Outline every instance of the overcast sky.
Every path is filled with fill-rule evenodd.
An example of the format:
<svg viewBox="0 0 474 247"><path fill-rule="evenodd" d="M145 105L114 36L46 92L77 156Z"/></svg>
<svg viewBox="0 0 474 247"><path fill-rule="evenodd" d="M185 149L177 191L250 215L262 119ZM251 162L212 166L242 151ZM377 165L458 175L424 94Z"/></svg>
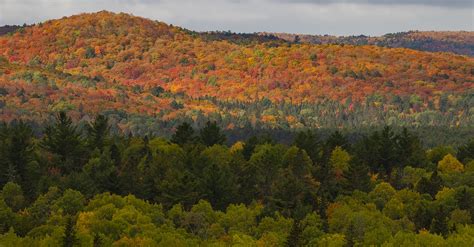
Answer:
<svg viewBox="0 0 474 247"><path fill-rule="evenodd" d="M359 34L372 35L379 35L391 32L415 30L461 30L474 31L474 0L221 0L217 1L205 0L0 0L0 25L11 24L29 24L79 13L106 10L117 12L124 12L157 20L199 31L226 30L231 30L235 32L257 32L261 31L318 34L349 35Z"/></svg>

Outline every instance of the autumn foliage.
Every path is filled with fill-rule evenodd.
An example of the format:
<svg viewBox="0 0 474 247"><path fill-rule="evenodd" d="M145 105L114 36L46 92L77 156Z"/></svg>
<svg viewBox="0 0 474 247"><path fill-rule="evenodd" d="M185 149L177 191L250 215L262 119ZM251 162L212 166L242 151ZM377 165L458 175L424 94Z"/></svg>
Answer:
<svg viewBox="0 0 474 247"><path fill-rule="evenodd" d="M267 41L242 45L226 40L207 38L181 28L126 14L117 14L103 11L91 14L82 14L38 24L17 30L14 34L0 37L0 100L2 119L8 121L19 116L32 119L44 119L49 113L64 110L75 111L71 114L76 119L101 112L112 111L147 116L165 121L186 117L195 120L201 116L220 116L224 119L234 119L225 126L242 126L248 123L262 122L272 127L288 127L339 125L346 123L351 114L364 118L385 121L391 117L412 123L460 125L472 124L472 91L474 87L474 58L446 53L432 53L400 48L395 49L372 46L297 44ZM335 118L334 123L326 123L322 121L328 114ZM384 117L370 117L373 111ZM241 118L245 118L245 122L235 122ZM426 116L417 116L423 112Z"/></svg>

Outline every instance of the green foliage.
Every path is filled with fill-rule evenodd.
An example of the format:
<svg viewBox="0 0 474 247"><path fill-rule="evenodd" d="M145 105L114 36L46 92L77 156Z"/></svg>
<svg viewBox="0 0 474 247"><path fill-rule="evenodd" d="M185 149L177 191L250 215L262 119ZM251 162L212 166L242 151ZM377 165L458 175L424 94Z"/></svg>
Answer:
<svg viewBox="0 0 474 247"><path fill-rule="evenodd" d="M106 116L102 115L98 115L93 122L88 125L87 128L88 139L87 141L90 149L93 150L97 148L102 151L104 147L108 144L109 140L109 136L110 128L108 124L108 119Z"/></svg>
<svg viewBox="0 0 474 247"><path fill-rule="evenodd" d="M85 52L85 58L88 59L96 57L95 51L94 48L93 48L89 46L87 46Z"/></svg>
<svg viewBox="0 0 474 247"><path fill-rule="evenodd" d="M15 183L9 182L3 186L3 188L1 192L1 196L4 201L5 201L6 205L16 212L23 208L25 205L25 199L21 187Z"/></svg>
<svg viewBox="0 0 474 247"><path fill-rule="evenodd" d="M467 143L459 148L457 154L459 160L465 164L469 163L470 161L474 160L474 138Z"/></svg>
<svg viewBox="0 0 474 247"><path fill-rule="evenodd" d="M69 172L81 170L81 165L84 161L84 144L82 139L75 126L73 126L71 118L67 116L65 112L59 112L56 117L56 122L45 129L45 136L42 141L42 147L57 158L59 168L67 173Z"/></svg>
<svg viewBox="0 0 474 247"><path fill-rule="evenodd" d="M301 132L292 145L278 144L267 136L249 138L245 144L238 142L230 148L224 145L225 136L217 125L210 122L200 131L197 139L190 124L182 124L170 140L149 135L145 137L113 135L107 118L99 116L88 124L76 125L64 114L58 114L56 122L36 138L26 124L4 125L0 129L2 185L0 200L0 245L12 246L112 246L116 245L135 246L337 246L388 246L437 244L441 246L471 246L473 241L474 187L470 165L465 166L449 154L440 160L438 169L433 170L431 160L412 133L403 130L398 133L390 129L384 129L353 142L339 131L324 138L315 132ZM388 152L402 153L404 157L396 157ZM375 157L365 157L370 151L376 152ZM379 166L371 164L372 160L378 161Z"/></svg>
<svg viewBox="0 0 474 247"><path fill-rule="evenodd" d="M156 86L158 87L153 87L150 91L150 92L153 96L157 97L162 96L160 95L166 91L160 86Z"/></svg>
<svg viewBox="0 0 474 247"><path fill-rule="evenodd" d="M172 136L170 141L179 145L183 145L187 143L191 143L196 139L194 135L194 130L190 124L186 122L184 122L177 127L176 131Z"/></svg>
<svg viewBox="0 0 474 247"><path fill-rule="evenodd" d="M218 144L222 145L226 140L226 136L222 133L216 122L212 122L208 121L206 125L203 129L202 128L199 134L200 138L200 140L204 145L208 146L212 146Z"/></svg>
<svg viewBox="0 0 474 247"><path fill-rule="evenodd" d="M454 156L455 156L456 152L454 148L450 146L439 146L432 149L427 152L427 156L430 161L435 164L439 164L437 163L442 160L446 155L450 154Z"/></svg>
<svg viewBox="0 0 474 247"><path fill-rule="evenodd" d="M463 172L464 171L464 167L462 163L458 161L455 157L450 154L447 154L443 159L438 162L438 170L443 173Z"/></svg>
<svg viewBox="0 0 474 247"><path fill-rule="evenodd" d="M65 247L70 247L74 246L77 241L76 234L74 228L74 223L72 218L68 216L64 232L63 244L61 245Z"/></svg>
<svg viewBox="0 0 474 247"><path fill-rule="evenodd" d="M85 203L85 199L83 195L78 191L70 190L72 189L67 189L60 198L57 199L52 207L63 212L64 214L69 215L74 215L76 214L83 209Z"/></svg>

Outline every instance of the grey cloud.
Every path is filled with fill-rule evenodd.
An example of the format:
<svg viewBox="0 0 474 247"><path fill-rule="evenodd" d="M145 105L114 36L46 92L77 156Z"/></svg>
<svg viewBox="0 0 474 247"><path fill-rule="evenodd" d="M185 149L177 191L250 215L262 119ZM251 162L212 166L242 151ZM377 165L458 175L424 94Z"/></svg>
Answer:
<svg viewBox="0 0 474 247"><path fill-rule="evenodd" d="M0 25L11 24L35 23L80 13L85 12L96 12L104 9L115 12L123 12L165 22L197 31L222 30L231 30L237 32L257 32L262 31L319 34L350 35L380 35L386 33L413 30L467 30L471 32L474 28L473 9L471 1L461 0L442 1L438 0L378 0L292 0L141 0L0 0Z"/></svg>
<svg viewBox="0 0 474 247"><path fill-rule="evenodd" d="M339 4L343 3L348 4L358 4L381 5L422 5L429 6L452 7L470 7L472 8L474 4L474 0L272 0L276 2L291 3L302 3L325 4Z"/></svg>

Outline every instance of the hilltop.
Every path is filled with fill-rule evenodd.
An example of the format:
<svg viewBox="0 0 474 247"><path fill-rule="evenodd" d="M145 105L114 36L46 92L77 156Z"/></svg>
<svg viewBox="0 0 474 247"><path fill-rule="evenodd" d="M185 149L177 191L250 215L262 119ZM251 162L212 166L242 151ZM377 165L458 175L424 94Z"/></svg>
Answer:
<svg viewBox="0 0 474 247"><path fill-rule="evenodd" d="M317 35L284 33L271 33L267 32L249 33L234 33L230 31L218 31L198 32L185 30L190 34L207 41L217 41L226 40L232 43L243 45L251 45L257 43L273 43L273 45L280 45L286 43L299 43L324 44L374 45L383 47L398 48L406 48L423 51L436 52L447 52L474 57L474 32L470 31L412 31L386 34L382 36L364 36L366 35L350 36ZM7 25L5 26L0 26L0 36L10 34L19 31L27 25Z"/></svg>
<svg viewBox="0 0 474 247"><path fill-rule="evenodd" d="M246 127L295 129L306 127L332 127L369 126L390 123L411 126L473 126L472 105L474 74L474 58L446 53L433 53L401 48L388 48L368 45L296 44L269 37L257 42L233 42L213 36L208 36L164 23L121 13L102 12L77 15L26 27L10 35L0 37L0 92L0 104L3 121L19 117L31 120L45 120L54 112L67 109L75 119L86 119L99 112L112 115L118 129L138 133L144 129L159 132L163 128L171 128L179 121L192 120L199 126L208 118L216 120L223 126L230 129Z"/></svg>
<svg viewBox="0 0 474 247"><path fill-rule="evenodd" d="M299 42L315 44L337 44L360 45L372 45L395 48L406 48L423 51L436 52L449 52L462 55L474 56L474 32L462 31L447 31L443 32L435 31L412 31L408 32L404 32L387 34L379 37L371 37L362 35L358 36L342 36L320 35L293 34L283 33L259 33L263 36L271 36L291 42Z"/></svg>

